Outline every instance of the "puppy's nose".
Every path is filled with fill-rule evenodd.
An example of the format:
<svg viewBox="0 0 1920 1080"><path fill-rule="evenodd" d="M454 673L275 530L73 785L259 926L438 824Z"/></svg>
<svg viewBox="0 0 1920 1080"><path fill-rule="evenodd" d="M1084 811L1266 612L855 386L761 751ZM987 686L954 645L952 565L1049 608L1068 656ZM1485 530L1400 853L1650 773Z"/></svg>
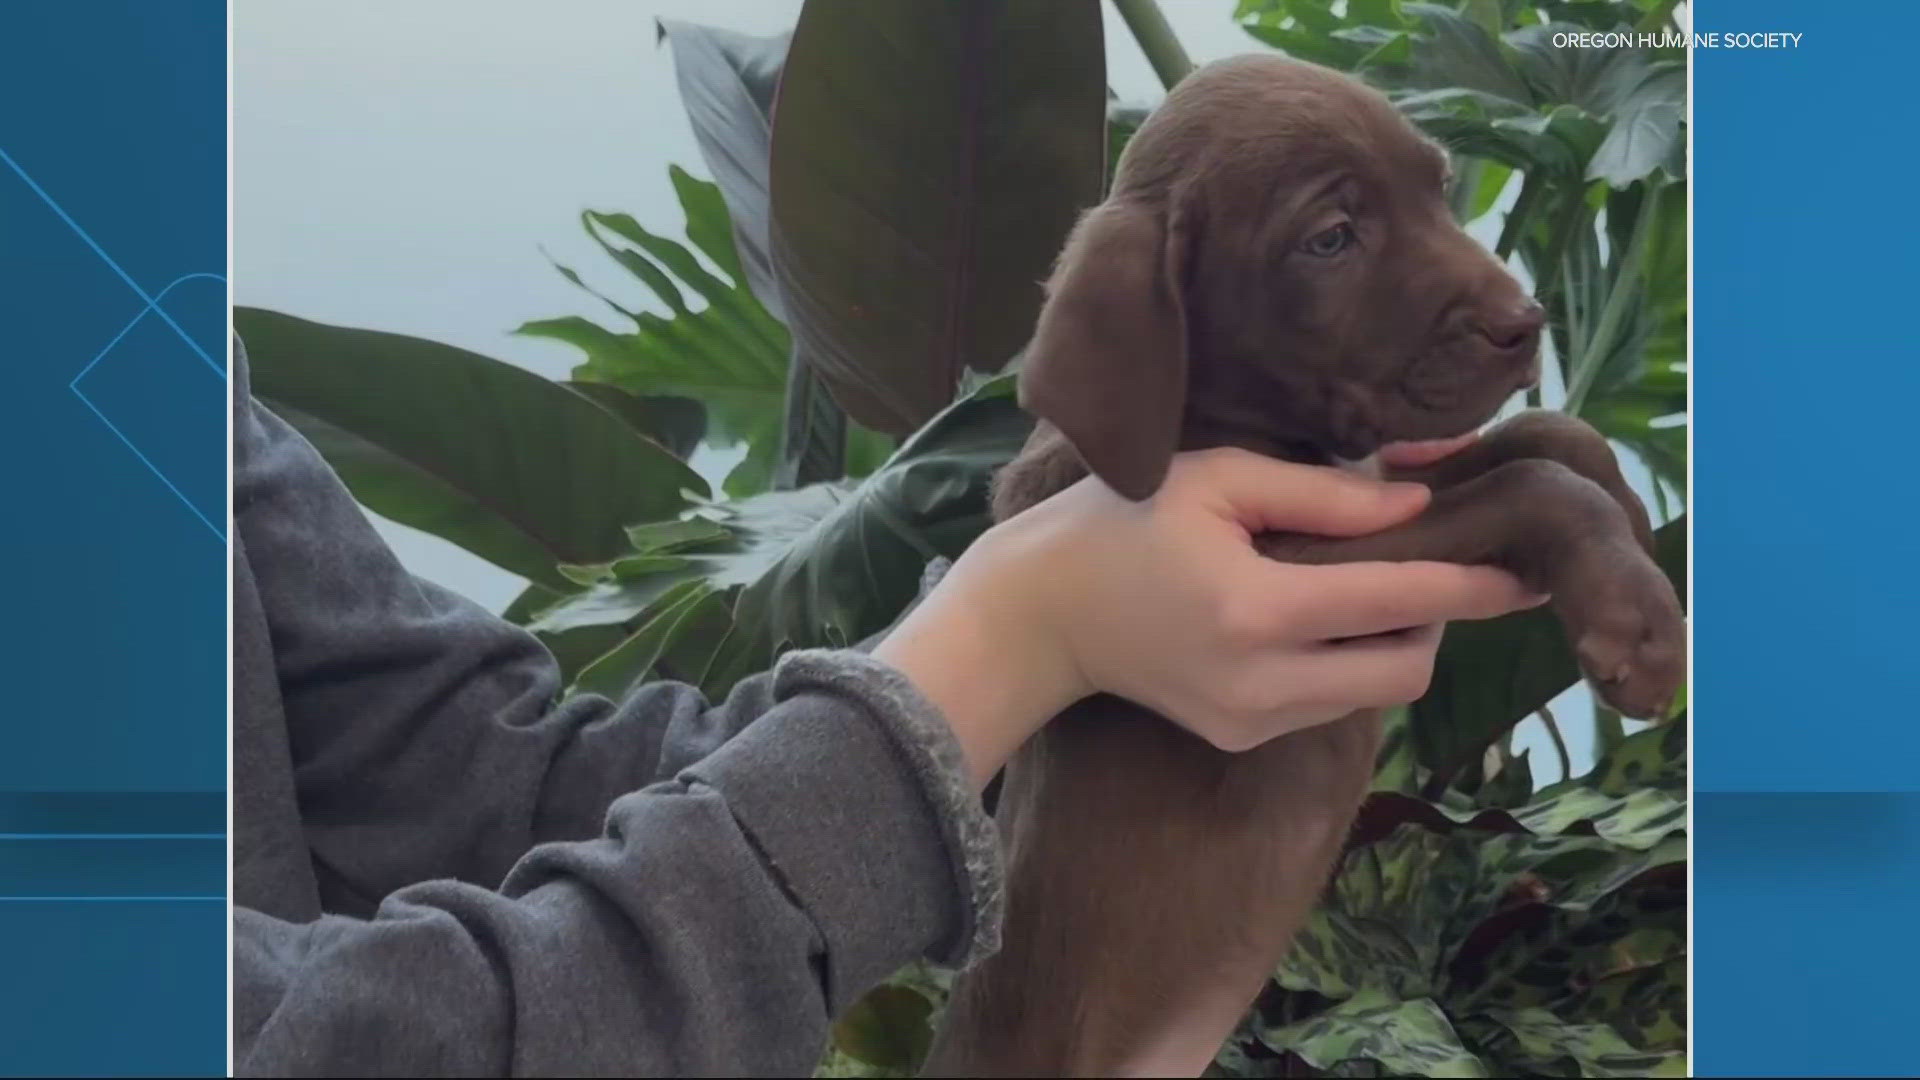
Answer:
<svg viewBox="0 0 1920 1080"><path fill-rule="evenodd" d="M1479 330L1497 348L1506 349L1520 347L1541 330L1545 321L1545 309L1531 298L1517 304L1483 313Z"/></svg>

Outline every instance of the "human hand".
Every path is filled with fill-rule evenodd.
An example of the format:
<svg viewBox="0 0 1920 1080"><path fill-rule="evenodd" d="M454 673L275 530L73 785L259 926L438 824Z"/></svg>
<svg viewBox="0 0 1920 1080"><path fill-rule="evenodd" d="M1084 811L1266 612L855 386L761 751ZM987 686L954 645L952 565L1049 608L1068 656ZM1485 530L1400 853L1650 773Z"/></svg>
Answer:
<svg viewBox="0 0 1920 1080"><path fill-rule="evenodd" d="M1359 709L1404 703L1424 694L1444 622L1493 617L1539 601L1503 571L1438 563L1368 563L1310 566L1269 561L1254 550L1251 537L1265 530L1360 536L1418 515L1431 496L1421 485L1381 483L1327 469L1290 464L1234 449L1178 454L1162 488L1147 502L1131 503L1089 478L987 532L874 654L905 672L947 714L982 785L1027 737L1068 704L1095 691L1113 693L1154 709L1222 749L1241 750Z"/></svg>

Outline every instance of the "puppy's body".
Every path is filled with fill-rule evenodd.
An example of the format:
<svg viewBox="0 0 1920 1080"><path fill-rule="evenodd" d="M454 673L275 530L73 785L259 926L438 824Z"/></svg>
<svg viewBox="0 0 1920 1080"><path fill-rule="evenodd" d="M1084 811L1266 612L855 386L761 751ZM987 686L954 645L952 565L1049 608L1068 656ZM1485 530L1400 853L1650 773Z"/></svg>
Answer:
<svg viewBox="0 0 1920 1080"><path fill-rule="evenodd" d="M1108 201L1081 220L1063 254L1022 373L1022 401L1043 420L1022 454L995 480L994 513L1004 519L1092 473L1132 499L1152 496L1174 451L1228 445L1315 465L1367 459L1386 441L1449 437L1475 428L1536 374L1540 310L1447 213L1445 157L1370 90L1329 70L1264 55L1219 62L1187 78L1133 138ZM1001 953L960 977L925 1072L954 1076L1197 1074L1244 1013L1317 900L1370 782L1380 734L1378 713L1367 710L1236 755L1224 753L1131 703L1100 695L1079 703L1037 735L1007 767L997 813L1008 858L1008 913ZM1532 412L1501 426L1468 450L1418 473L1437 490L1432 507L1412 523L1359 539L1262 536L1263 552L1293 562L1429 559L1505 566L1554 601L1599 692L1632 716L1655 712L1678 685L1682 629L1676 597L1648 555L1652 535L1603 438L1570 417Z"/></svg>

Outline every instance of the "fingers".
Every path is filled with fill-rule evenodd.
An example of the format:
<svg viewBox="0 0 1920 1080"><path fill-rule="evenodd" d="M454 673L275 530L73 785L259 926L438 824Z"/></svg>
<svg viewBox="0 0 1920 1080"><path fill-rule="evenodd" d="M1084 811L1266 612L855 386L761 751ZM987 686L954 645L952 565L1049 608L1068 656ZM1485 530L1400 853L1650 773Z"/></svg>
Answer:
<svg viewBox="0 0 1920 1080"><path fill-rule="evenodd" d="M1217 747L1237 753L1276 737L1335 720L1361 709L1391 707L1412 702L1426 693L1443 628L1436 625L1363 641L1318 647L1306 653L1277 653L1271 660L1249 664L1226 690L1226 700L1214 704L1215 722L1195 730Z"/></svg>
<svg viewBox="0 0 1920 1080"><path fill-rule="evenodd" d="M1489 619L1541 603L1545 598L1529 591L1510 574L1496 568L1435 562L1361 562L1307 567L1272 564L1277 572L1264 575L1235 601L1258 609L1258 613L1239 615L1243 625L1266 618L1268 632L1275 637L1311 638L1324 640L1357 637L1451 621Z"/></svg>
<svg viewBox="0 0 1920 1080"><path fill-rule="evenodd" d="M1386 483L1332 469L1281 461L1237 449L1225 448L1181 455L1176 461L1172 484L1199 484L1205 495L1223 500L1229 515L1250 533L1269 531L1300 532L1331 536L1354 536L1374 532L1409 519L1425 508L1431 496L1425 485L1400 482Z"/></svg>
<svg viewBox="0 0 1920 1080"><path fill-rule="evenodd" d="M1314 651L1312 665L1304 669L1301 691L1306 699L1349 711L1362 708L1382 708L1409 703L1424 695L1431 680L1434 661L1444 628L1436 623L1388 637L1325 645Z"/></svg>

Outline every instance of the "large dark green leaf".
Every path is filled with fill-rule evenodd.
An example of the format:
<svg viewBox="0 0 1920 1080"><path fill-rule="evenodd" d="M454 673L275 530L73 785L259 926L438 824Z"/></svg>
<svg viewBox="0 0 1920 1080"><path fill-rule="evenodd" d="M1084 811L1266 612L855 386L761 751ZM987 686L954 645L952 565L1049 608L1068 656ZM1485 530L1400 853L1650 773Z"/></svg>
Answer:
<svg viewBox="0 0 1920 1080"><path fill-rule="evenodd" d="M1581 676L1564 634L1551 610L1543 607L1488 621L1449 624L1443 640L1428 693L1412 705L1411 732L1419 762L1443 782L1476 757L1492 740L1551 701ZM1657 529L1658 560L1683 600L1686 596L1686 520L1683 516Z"/></svg>
<svg viewBox="0 0 1920 1080"><path fill-rule="evenodd" d="M660 20L660 35L673 42L682 99L733 226L732 243L702 242L697 216L689 208L689 236L737 280L743 276L770 314L785 322L786 307L774 272L769 240L769 172L773 108L791 33L762 38L671 20ZM851 424L829 393L809 355L796 349L788 365L786 397L778 447L754 445L755 456L729 491L740 495L769 485L782 489L864 473L872 467L863 458L874 435Z"/></svg>
<svg viewBox="0 0 1920 1080"><path fill-rule="evenodd" d="M249 351L254 394L287 417L315 443L362 503L384 517L443 537L512 572L559 589L568 587L556 565L610 559L626 548L625 525L671 515L687 504L684 492L706 495L707 484L671 454L600 405L558 383L502 362L454 347L403 335L326 325L256 308L236 308L234 327Z"/></svg>
<svg viewBox="0 0 1920 1080"><path fill-rule="evenodd" d="M653 440L685 460L703 440L707 424L705 408L699 402L688 398L666 396L638 397L610 384L590 382L569 382L569 387L595 401L625 421L639 433Z"/></svg>
<svg viewBox="0 0 1920 1080"><path fill-rule="evenodd" d="M738 265L744 270L746 282L769 312L784 321L784 309L773 275L768 242L768 167L773 105L791 33L760 37L674 20L658 20L659 35L671 43L680 94L703 157L730 214Z"/></svg>
<svg viewBox="0 0 1920 1080"><path fill-rule="evenodd" d="M912 432L952 400L962 371L998 371L1024 346L1043 298L1041 285L1078 212L1099 199L1104 167L1104 52L1098 0L1021 3L1008 0L845 0L805 5L787 56L772 141L772 245L788 319L803 352L851 417L879 431Z"/></svg>

